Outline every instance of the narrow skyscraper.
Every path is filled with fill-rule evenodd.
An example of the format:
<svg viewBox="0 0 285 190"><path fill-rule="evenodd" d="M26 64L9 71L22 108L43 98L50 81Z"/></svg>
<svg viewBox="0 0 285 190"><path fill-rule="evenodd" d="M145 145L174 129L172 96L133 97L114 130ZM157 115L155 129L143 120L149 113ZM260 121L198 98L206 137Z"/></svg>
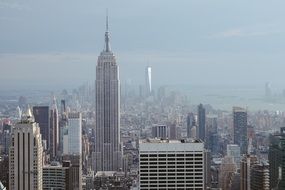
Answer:
<svg viewBox="0 0 285 190"><path fill-rule="evenodd" d="M105 44L105 49L103 50L98 58L96 69L96 115L95 138L95 151L92 156L94 160L93 161L93 168L95 172L100 171L116 171L121 168L122 158L122 154L120 140L120 86L118 66L116 62L115 56L111 50L110 43L110 39L108 27L108 15L106 21Z"/></svg>
<svg viewBox="0 0 285 190"><path fill-rule="evenodd" d="M240 153L243 154L247 154L247 110L239 107L234 107L233 110L233 119L234 137L234 144L236 144L240 146Z"/></svg>
<svg viewBox="0 0 285 190"><path fill-rule="evenodd" d="M49 153L50 151L51 158L55 158L57 156L59 145L59 122L58 111L55 97L53 97L53 99L50 111L50 131L49 136L50 140L49 145L50 149Z"/></svg>
<svg viewBox="0 0 285 190"><path fill-rule="evenodd" d="M205 130L206 122L206 116L205 109L202 104L199 104L198 109L198 135L199 139L202 139L200 140L205 141L205 132L206 128Z"/></svg>
<svg viewBox="0 0 285 190"><path fill-rule="evenodd" d="M152 92L152 88L151 73L151 67L149 66L147 66L145 72L145 82L146 92L146 96L150 96Z"/></svg>

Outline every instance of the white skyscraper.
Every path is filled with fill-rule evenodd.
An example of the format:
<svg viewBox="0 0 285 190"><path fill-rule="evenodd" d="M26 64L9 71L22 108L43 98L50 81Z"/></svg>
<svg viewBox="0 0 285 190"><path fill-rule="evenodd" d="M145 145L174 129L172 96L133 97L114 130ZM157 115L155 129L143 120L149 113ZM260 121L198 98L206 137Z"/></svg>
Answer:
<svg viewBox="0 0 285 190"><path fill-rule="evenodd" d="M205 183L205 164L204 143L197 141L189 142L182 140L168 140L148 139L140 142L139 153L139 172L140 188L141 190L146 189L200 189L204 189Z"/></svg>
<svg viewBox="0 0 285 190"><path fill-rule="evenodd" d="M147 96L151 95L152 90L152 86L151 73L151 67L149 66L147 66L145 72L145 78L146 94Z"/></svg>
<svg viewBox="0 0 285 190"><path fill-rule="evenodd" d="M81 155L82 151L82 118L81 113L77 112L72 112L68 113L68 125L66 133L63 138L63 154L66 155Z"/></svg>
<svg viewBox="0 0 285 190"><path fill-rule="evenodd" d="M42 190L42 172L43 164L42 155L43 151L42 142L39 125L35 122L30 110L28 110L26 114L23 114L20 122L13 128L12 137L12 142L10 147L9 158L9 189L26 190L30 189L33 190Z"/></svg>
<svg viewBox="0 0 285 190"><path fill-rule="evenodd" d="M92 156L93 158L93 167L94 171L115 171L120 169L122 164L122 154L120 140L120 86L118 66L116 62L115 56L111 50L110 43L109 39L110 39L108 28L108 16L106 20L105 45L105 49L103 50L98 58L96 69L96 115L95 138L95 151Z"/></svg>

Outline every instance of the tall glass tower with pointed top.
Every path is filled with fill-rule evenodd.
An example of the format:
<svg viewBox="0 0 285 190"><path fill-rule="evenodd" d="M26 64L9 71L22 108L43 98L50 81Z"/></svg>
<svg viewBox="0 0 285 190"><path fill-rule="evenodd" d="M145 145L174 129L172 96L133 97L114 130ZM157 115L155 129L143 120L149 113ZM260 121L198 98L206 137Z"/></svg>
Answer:
<svg viewBox="0 0 285 190"><path fill-rule="evenodd" d="M111 50L110 42L110 38L108 24L108 15L106 18L105 49L103 50L98 58L96 69L96 79L95 83L96 87L96 115L95 138L95 151L92 155L93 159L93 169L95 172L100 171L118 171L122 166L122 153L120 139L120 86L118 66L116 62L116 58Z"/></svg>

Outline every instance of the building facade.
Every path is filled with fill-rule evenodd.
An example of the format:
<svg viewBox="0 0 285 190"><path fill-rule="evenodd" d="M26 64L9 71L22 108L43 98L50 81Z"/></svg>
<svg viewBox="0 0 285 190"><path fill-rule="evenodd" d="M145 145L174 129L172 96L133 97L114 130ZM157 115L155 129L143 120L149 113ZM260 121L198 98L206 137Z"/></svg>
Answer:
<svg viewBox="0 0 285 190"><path fill-rule="evenodd" d="M139 180L141 190L146 189L196 189L203 190L205 185L204 174L205 170L204 161L205 157L204 150L204 144L199 141L187 142L183 140L163 140L154 139L150 140L140 141L139 164Z"/></svg>
<svg viewBox="0 0 285 190"><path fill-rule="evenodd" d="M52 189L61 190L69 190L69 167L64 167L60 165L58 164L60 163L54 164L56 163L51 163L51 165L47 165L43 167L43 190L48 190Z"/></svg>
<svg viewBox="0 0 285 190"><path fill-rule="evenodd" d="M71 112L69 113L68 114L68 125L65 133L63 137L63 154L66 155L70 155L74 154L77 155L81 155L82 153L82 117L81 113L77 112Z"/></svg>

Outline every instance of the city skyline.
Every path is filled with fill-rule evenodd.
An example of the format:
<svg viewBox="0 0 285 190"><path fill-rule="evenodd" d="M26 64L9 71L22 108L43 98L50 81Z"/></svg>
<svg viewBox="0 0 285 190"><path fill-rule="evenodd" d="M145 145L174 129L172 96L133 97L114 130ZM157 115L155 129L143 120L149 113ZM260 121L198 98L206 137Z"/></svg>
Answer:
<svg viewBox="0 0 285 190"><path fill-rule="evenodd" d="M4 27L1 31L0 62L2 69L7 71L0 76L1 81L0 88L12 88L23 87L30 88L44 86L51 88L58 86L68 86L71 79L75 79L73 85L79 85L86 82L93 82L95 78L90 68L95 68L94 63L102 46L102 39L98 37L102 31L102 26L105 9L109 8L112 21L114 48L120 56L122 81L131 81L136 84L143 84L144 80L143 68L149 63L155 72L159 71L159 76L154 73L153 78L153 85L170 84L246 84L264 85L268 80L274 85L282 85L282 71L284 67L280 60L284 59L283 50L284 33L283 20L284 14L281 8L284 2L271 3L263 1L255 1L249 2L244 0L233 3L222 0L217 3L206 1L181 1L180 5L170 1L158 1L154 2L146 1L138 3L142 8L148 10L149 15L138 9L136 4L128 0L121 2L131 8L125 12L114 0L99 3L88 0L84 3L64 1L60 2L51 1L47 2L22 2L18 0L1 2L0 24ZM201 70L207 77L203 78L199 77L199 72L192 72L189 76L188 70L196 71ZM253 79L251 71L259 67ZM29 70L36 70L33 75L29 75ZM43 70L52 72L52 75L41 72ZM216 74L221 68L225 72L220 72L218 78ZM174 74L171 78L166 74L171 72ZM253 9L256 5L261 9ZM50 40L46 40L46 36L50 36ZM18 36L16 31L22 31ZM197 12L198 8L204 12ZM261 11L266 9L275 11ZM242 79L239 73L243 73ZM50 9L54 10L51 15ZM239 14L242 9L243 14ZM156 11L159 7L163 8Z"/></svg>
<svg viewBox="0 0 285 190"><path fill-rule="evenodd" d="M213 189L228 190L283 189L285 185L285 161L285 90L282 61L285 38L285 29L282 18L285 14L281 7L285 2L268 3L264 0L229 2L225 0L209 1L182 0L178 3L168 0L134 2L129 0L108 0L103 2L91 0L80 2L64 0L60 1L52 0L40 3L36 1L2 0L0 4L0 25L4 27L0 32L0 63L0 88L0 189L72 189L76 190L111 189L131 190L148 189ZM102 29L105 24L104 42Z"/></svg>

